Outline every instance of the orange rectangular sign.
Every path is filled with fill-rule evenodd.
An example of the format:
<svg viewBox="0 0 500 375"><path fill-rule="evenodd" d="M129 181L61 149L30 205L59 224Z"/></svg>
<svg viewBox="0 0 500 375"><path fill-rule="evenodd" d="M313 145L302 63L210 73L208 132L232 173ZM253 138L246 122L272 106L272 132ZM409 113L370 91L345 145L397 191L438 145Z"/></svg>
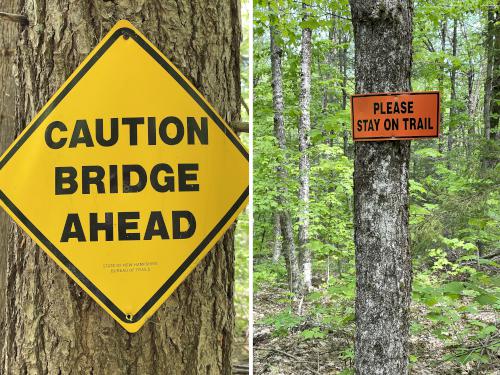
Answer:
<svg viewBox="0 0 500 375"><path fill-rule="evenodd" d="M407 140L421 138L433 138L439 136L440 104L440 91L430 91L428 92L361 94L351 96L351 112L353 140L358 141Z"/></svg>

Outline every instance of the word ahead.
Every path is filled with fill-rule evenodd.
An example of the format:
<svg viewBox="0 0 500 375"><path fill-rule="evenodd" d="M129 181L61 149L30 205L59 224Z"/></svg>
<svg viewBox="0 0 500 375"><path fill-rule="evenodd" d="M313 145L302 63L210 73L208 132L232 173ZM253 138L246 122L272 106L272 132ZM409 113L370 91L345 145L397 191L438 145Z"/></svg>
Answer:
<svg viewBox="0 0 500 375"><path fill-rule="evenodd" d="M163 54L127 21L119 21L48 102L0 159L0 203L14 219L63 270L127 331L135 333L161 305L217 242L244 208L248 197L248 153L235 134L202 95Z"/></svg>
<svg viewBox="0 0 500 375"><path fill-rule="evenodd" d="M354 141L376 141L406 139L431 138L439 136L440 105L439 92L431 92L399 93L371 94L352 95L351 100L351 112L353 136Z"/></svg>

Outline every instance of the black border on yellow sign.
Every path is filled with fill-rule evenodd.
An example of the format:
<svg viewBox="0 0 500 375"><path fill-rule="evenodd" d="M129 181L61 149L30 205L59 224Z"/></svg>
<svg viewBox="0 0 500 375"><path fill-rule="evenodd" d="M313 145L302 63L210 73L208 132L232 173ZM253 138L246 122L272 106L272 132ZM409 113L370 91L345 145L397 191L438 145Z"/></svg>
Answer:
<svg viewBox="0 0 500 375"><path fill-rule="evenodd" d="M66 257L51 241L44 236L41 232L15 205L0 189L0 198L11 211L26 227L51 253L107 307L122 321L126 323L134 323L140 320L170 288L175 282L186 270L226 224L248 197L249 191L248 186L228 211L211 231L181 265L160 288L143 306L140 310L131 317L122 311ZM138 34L130 28L124 27L115 31L61 91L27 131L19 138L8 152L0 161L0 170L5 165L71 90L120 36L133 39L178 82L208 115L246 159L249 160L248 152L237 139L233 133L227 130L226 126L210 107L176 70Z"/></svg>

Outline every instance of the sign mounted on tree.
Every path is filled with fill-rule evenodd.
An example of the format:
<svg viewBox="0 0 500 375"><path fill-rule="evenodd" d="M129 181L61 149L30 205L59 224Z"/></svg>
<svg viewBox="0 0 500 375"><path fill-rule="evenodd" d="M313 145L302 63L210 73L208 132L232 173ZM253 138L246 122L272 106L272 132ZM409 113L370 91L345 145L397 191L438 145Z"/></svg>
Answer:
<svg viewBox="0 0 500 375"><path fill-rule="evenodd" d="M433 138L439 136L440 106L440 96L438 90L428 92L398 93L369 94L351 95L351 113L353 137L353 141L405 140L423 138Z"/></svg>
<svg viewBox="0 0 500 375"><path fill-rule="evenodd" d="M48 102L0 159L0 196L2 205L22 228L88 293L129 332L136 332L178 286L222 236L246 205L248 198L248 153L235 134L206 100L166 57L127 21L119 21Z"/></svg>

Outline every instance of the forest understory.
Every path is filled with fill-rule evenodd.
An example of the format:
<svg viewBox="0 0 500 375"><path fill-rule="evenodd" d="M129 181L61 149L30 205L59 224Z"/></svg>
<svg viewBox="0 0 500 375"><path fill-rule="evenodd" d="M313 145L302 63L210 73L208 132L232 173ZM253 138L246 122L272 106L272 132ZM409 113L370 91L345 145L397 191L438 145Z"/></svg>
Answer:
<svg viewBox="0 0 500 375"><path fill-rule="evenodd" d="M354 321L348 318L343 327L333 328L322 323L322 316L316 312L318 304L330 309L336 302L322 293L327 287L324 283L316 286L312 293L314 298L319 294L324 295L315 301L310 298L303 299L300 316L290 312L301 302L290 300L286 285L273 284L261 287L254 297L255 303L259 308L254 314L254 373L275 375L290 374L354 374L353 360L354 356ZM477 374L492 375L500 373L500 357L497 352L490 363L472 362L461 364L457 355L459 347L472 353L479 352L485 353L489 344L500 339L499 333L482 342L466 339L459 345L447 344L433 335L438 325L428 319L429 307L420 303L413 303L411 308L412 324L412 333L410 339L410 373L417 375L467 375ZM467 329L467 321L475 321L477 325L494 326L498 327L498 316L493 309L485 309L474 313L464 313L460 319L454 323L453 328L449 333L449 340L457 340L460 333ZM467 307L467 300L463 300L460 306ZM347 306L347 310L352 310L354 306Z"/></svg>

